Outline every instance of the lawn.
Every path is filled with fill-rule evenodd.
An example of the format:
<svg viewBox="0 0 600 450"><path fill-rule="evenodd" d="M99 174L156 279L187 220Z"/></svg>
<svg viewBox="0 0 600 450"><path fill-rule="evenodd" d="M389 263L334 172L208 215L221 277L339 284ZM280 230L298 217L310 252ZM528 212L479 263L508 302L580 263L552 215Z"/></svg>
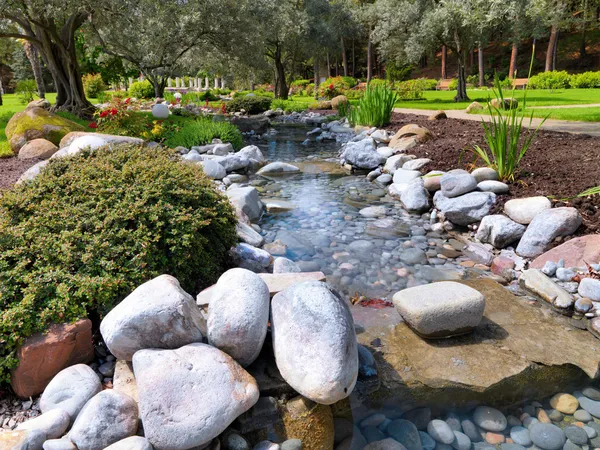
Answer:
<svg viewBox="0 0 600 450"><path fill-rule="evenodd" d="M538 109L528 110L529 114L532 110L534 113L534 117L538 117L543 118L549 115L549 119L578 121L593 122L600 122L600 107L589 107L585 108L572 108L546 109L542 108Z"/></svg>

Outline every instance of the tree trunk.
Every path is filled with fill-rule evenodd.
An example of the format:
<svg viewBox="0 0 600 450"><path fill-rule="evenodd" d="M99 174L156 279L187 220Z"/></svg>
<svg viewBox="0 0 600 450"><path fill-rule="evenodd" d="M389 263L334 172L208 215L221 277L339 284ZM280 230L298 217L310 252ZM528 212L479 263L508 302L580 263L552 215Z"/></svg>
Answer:
<svg viewBox="0 0 600 450"><path fill-rule="evenodd" d="M481 44L480 44L478 48L478 60L479 82L479 87L483 87L485 83L484 74L484 65L483 48Z"/></svg>
<svg viewBox="0 0 600 450"><path fill-rule="evenodd" d="M371 80L372 76L372 43L371 36L370 32L368 37L367 58L367 82L368 84Z"/></svg>
<svg viewBox="0 0 600 450"><path fill-rule="evenodd" d="M557 30L554 41L554 45L552 59L552 70L555 71L556 69L557 57L558 41L559 35L559 31Z"/></svg>
<svg viewBox="0 0 600 450"><path fill-rule="evenodd" d="M442 80L447 78L446 77L446 67L447 49L445 45L443 46L442 47L441 68L441 76Z"/></svg>
<svg viewBox="0 0 600 450"><path fill-rule="evenodd" d="M552 25L546 55L545 67L545 71L547 72L552 70L555 50L557 37L557 29L556 25Z"/></svg>
<svg viewBox="0 0 600 450"><path fill-rule="evenodd" d="M512 46L510 61L510 64L508 77L512 79L515 78L516 74L517 66L516 68L517 60L517 54L518 50L517 43L513 43Z"/></svg>
<svg viewBox="0 0 600 450"><path fill-rule="evenodd" d="M462 51L457 52L458 66L458 80L457 93L454 99L455 102L461 102L470 100L467 95L466 88L466 55Z"/></svg>
<svg viewBox="0 0 600 450"><path fill-rule="evenodd" d="M474 49L471 49L469 59L469 69L471 73L474 65Z"/></svg>
<svg viewBox="0 0 600 450"><path fill-rule="evenodd" d="M335 66L335 76L338 77L339 75L339 63L337 58L336 57Z"/></svg>
<svg viewBox="0 0 600 450"><path fill-rule="evenodd" d="M355 79L356 77L356 70L355 51L355 41L353 37L352 42L352 75Z"/></svg>
<svg viewBox="0 0 600 450"><path fill-rule="evenodd" d="M31 65L34 77L38 90L38 96L41 98L45 98L45 88L43 79L42 75L42 71L38 52L34 45L28 41L24 41L23 44L26 55Z"/></svg>
<svg viewBox="0 0 600 450"><path fill-rule="evenodd" d="M341 46L342 56L343 70L344 76L348 76L348 60L345 48L344 39L343 35L340 39L341 39Z"/></svg>
<svg viewBox="0 0 600 450"><path fill-rule="evenodd" d="M277 74L278 85L277 88L276 97L287 101L288 95L288 88L286 83L285 74L285 68L283 63L281 59L281 50L278 45L275 55L275 63Z"/></svg>
<svg viewBox="0 0 600 450"><path fill-rule="evenodd" d="M313 94L315 100L318 100L318 96L319 78L319 68L318 61L317 57L314 57L314 90Z"/></svg>
<svg viewBox="0 0 600 450"><path fill-rule="evenodd" d="M3 104L3 97L2 99L3 92L3 88L2 81L0 78L0 106L4 105Z"/></svg>
<svg viewBox="0 0 600 450"><path fill-rule="evenodd" d="M328 79L331 75L331 69L330 56L328 51L326 55L327 73L327 77Z"/></svg>
<svg viewBox="0 0 600 450"><path fill-rule="evenodd" d="M587 22L588 4L588 0L584 0L583 7L582 17L581 38L580 42L579 59L581 60L585 59L587 55L586 48L586 34Z"/></svg>

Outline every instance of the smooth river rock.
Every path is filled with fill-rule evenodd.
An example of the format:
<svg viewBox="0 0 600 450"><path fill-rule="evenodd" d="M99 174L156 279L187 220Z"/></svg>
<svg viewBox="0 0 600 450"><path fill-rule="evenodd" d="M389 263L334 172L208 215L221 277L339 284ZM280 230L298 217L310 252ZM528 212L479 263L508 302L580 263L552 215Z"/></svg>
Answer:
<svg viewBox="0 0 600 450"><path fill-rule="evenodd" d="M434 196L434 203L437 209L444 213L445 217L452 222L456 224L465 226L479 221L489 214L491 207L496 203L496 194L489 192L471 192L455 198L449 198L445 196L442 191L438 191Z"/></svg>
<svg viewBox="0 0 600 450"><path fill-rule="evenodd" d="M183 290L176 278L169 275L162 275L139 286L119 304L108 313L101 323L100 328L101 334L111 353L119 359L130 361L136 351L147 348L177 348L192 342L200 342L203 336L201 330L204 320L194 298Z"/></svg>
<svg viewBox="0 0 600 450"><path fill-rule="evenodd" d="M293 285L275 295L271 305L271 326L274 351L277 365L285 381L303 396L321 404L332 404L350 395L356 383L358 374L358 351L353 319L346 302L326 283L315 281L309 281Z"/></svg>
<svg viewBox="0 0 600 450"><path fill-rule="evenodd" d="M494 432L501 432L505 430L507 426L507 420L503 413L494 408L486 406L478 406L473 413L473 419L474 423L484 430Z"/></svg>
<svg viewBox="0 0 600 450"><path fill-rule="evenodd" d="M228 354L244 368L255 360L260 352L266 335L269 317L270 297L268 286L258 275L248 270L240 268L235 268L227 271L219 278L213 291L208 314L207 329L207 335L209 343Z"/></svg>
<svg viewBox="0 0 600 450"><path fill-rule="evenodd" d="M483 218L478 228L476 237L482 242L491 244L495 247L501 249L520 239L526 230L526 227L513 221L504 215L490 215Z"/></svg>
<svg viewBox="0 0 600 450"><path fill-rule="evenodd" d="M40 431L44 433L47 439L55 439L64 435L71 422L71 417L64 409L56 408L18 425L16 430L25 430Z"/></svg>
<svg viewBox="0 0 600 450"><path fill-rule="evenodd" d="M55 376L45 389L40 399L40 408L43 414L57 408L64 410L70 415L72 421L75 419L85 404L93 397L102 390L102 385L96 373L88 366L84 364L78 364L64 369Z"/></svg>
<svg viewBox="0 0 600 450"><path fill-rule="evenodd" d="M138 406L134 399L124 394L108 389L99 393L88 402L81 411L68 434L68 438L77 446L78 450L102 450L112 444L135 434L138 427Z"/></svg>
<svg viewBox="0 0 600 450"><path fill-rule="evenodd" d="M254 187L245 187L241 188L237 188L228 190L225 193L233 205L247 215L251 221L257 221L262 215L264 208L264 206L260 199L258 192Z"/></svg>
<svg viewBox="0 0 600 450"><path fill-rule="evenodd" d="M427 427L427 433L435 440L440 443L445 444L452 444L455 438L454 434L452 430L448 424L442 420L437 419L430 421Z"/></svg>
<svg viewBox="0 0 600 450"><path fill-rule="evenodd" d="M153 450L152 446L149 441L145 438L140 436L131 436L115 443L106 448L105 450Z"/></svg>
<svg viewBox="0 0 600 450"><path fill-rule="evenodd" d="M269 176L282 175L296 173L300 172L299 168L291 164L283 162L273 162L261 168L257 173L257 175Z"/></svg>
<svg viewBox="0 0 600 450"><path fill-rule="evenodd" d="M405 208L409 211L416 212L420 212L428 210L430 207L430 201L428 192L424 186L424 182L422 178L417 178L408 184L401 194L401 200Z"/></svg>
<svg viewBox="0 0 600 450"><path fill-rule="evenodd" d="M570 207L560 207L543 211L536 215L527 228L520 241L516 251L519 255L526 257L535 257L541 255L556 238L567 236L573 234L582 223L582 218L576 208Z"/></svg>
<svg viewBox="0 0 600 450"><path fill-rule="evenodd" d="M249 409L258 401L259 393L257 382L244 369L229 356L220 350L205 344L193 343L174 350L141 350L134 355L133 365L138 387L140 412L146 437L156 450L186 450L209 443L212 439L221 434L236 418Z"/></svg>
<svg viewBox="0 0 600 450"><path fill-rule="evenodd" d="M465 173L453 173L449 172L441 176L440 185L441 183L441 191L445 197L452 198L474 191L477 187L477 181L471 174Z"/></svg>
<svg viewBox="0 0 600 450"><path fill-rule="evenodd" d="M481 320L485 307L485 300L482 294L466 285L450 281L444 281L408 288L398 292L393 297L393 303L399 313L409 326L420 336L428 338L443 338L467 333L477 326Z"/></svg>
<svg viewBox="0 0 600 450"><path fill-rule="evenodd" d="M504 206L504 212L514 221L521 224L527 225L540 213L551 208L551 202L547 197L541 196L515 199L507 201Z"/></svg>
<svg viewBox="0 0 600 450"><path fill-rule="evenodd" d="M549 423L543 423L539 422L532 425L529 430L531 439L536 446L544 450L558 450L562 449L566 441L565 433L557 426Z"/></svg>

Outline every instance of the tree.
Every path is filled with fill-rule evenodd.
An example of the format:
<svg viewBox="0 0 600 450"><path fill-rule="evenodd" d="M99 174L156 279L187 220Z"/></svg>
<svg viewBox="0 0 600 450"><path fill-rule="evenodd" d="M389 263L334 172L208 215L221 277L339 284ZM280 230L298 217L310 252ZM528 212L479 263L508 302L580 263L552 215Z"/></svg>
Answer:
<svg viewBox="0 0 600 450"><path fill-rule="evenodd" d="M39 52L52 76L57 92L55 109L64 110L83 116L90 116L94 108L85 96L77 59L75 41L75 33L84 24L92 10L85 0L29 0L25 1L13 0L0 0L0 20L11 23L19 29L15 31L0 31L0 38L11 38L24 39L32 43Z"/></svg>
<svg viewBox="0 0 600 450"><path fill-rule="evenodd" d="M182 58L193 48L207 48L220 47L225 51L235 44L243 44L243 38L235 39L241 36L247 21L246 7L248 2L229 0L198 0L176 1L136 0L104 0L103 9L93 16L91 23L92 35L107 54L122 58L134 65L153 85L156 97L162 97L169 77L173 74Z"/></svg>
<svg viewBox="0 0 600 450"><path fill-rule="evenodd" d="M35 81L38 89L38 96L41 98L45 98L45 91L46 93L44 82L42 75L42 69L38 52L35 46L31 42L27 40L23 40L23 47L28 60L30 62Z"/></svg>

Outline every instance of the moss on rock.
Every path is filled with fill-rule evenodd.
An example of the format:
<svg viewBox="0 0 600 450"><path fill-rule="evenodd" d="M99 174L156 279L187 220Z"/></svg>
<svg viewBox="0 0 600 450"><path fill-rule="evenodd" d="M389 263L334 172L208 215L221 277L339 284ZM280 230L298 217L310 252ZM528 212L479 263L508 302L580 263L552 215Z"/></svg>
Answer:
<svg viewBox="0 0 600 450"><path fill-rule="evenodd" d="M26 143L34 139L45 139L58 146L62 138L71 131L85 131L84 127L74 122L57 115L53 114L42 108L38 107L33 107L22 112L16 113L7 124L5 132L13 152L17 154Z"/></svg>

